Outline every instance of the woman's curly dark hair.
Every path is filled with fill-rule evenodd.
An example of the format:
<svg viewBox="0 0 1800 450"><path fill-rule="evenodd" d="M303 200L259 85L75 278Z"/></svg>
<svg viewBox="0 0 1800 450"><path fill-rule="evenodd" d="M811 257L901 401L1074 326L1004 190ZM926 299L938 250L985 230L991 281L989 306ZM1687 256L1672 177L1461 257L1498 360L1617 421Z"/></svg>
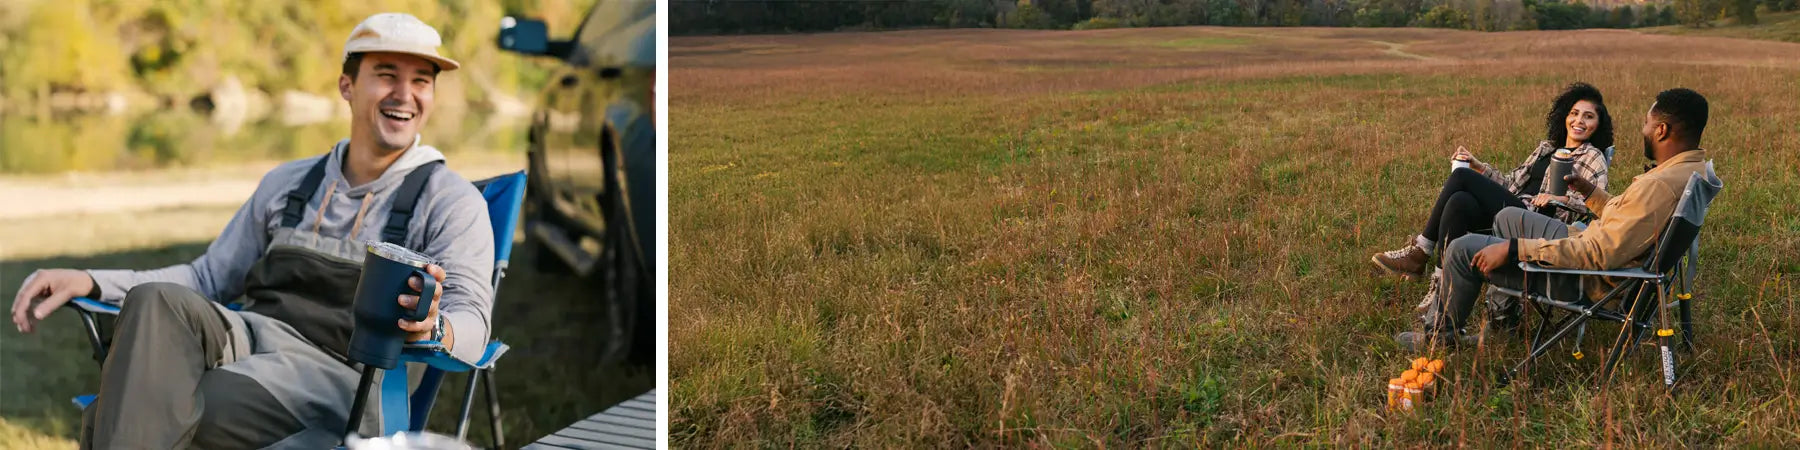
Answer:
<svg viewBox="0 0 1800 450"><path fill-rule="evenodd" d="M1591 85L1583 82L1575 82L1567 87L1556 99L1546 119L1547 139L1554 145L1561 147L1566 141L1568 131L1566 127L1566 119L1570 111L1577 102L1584 100L1594 103L1599 120L1598 126L1591 135L1588 143L1599 149L1603 150L1614 145L1614 137L1613 122L1599 90Z"/></svg>

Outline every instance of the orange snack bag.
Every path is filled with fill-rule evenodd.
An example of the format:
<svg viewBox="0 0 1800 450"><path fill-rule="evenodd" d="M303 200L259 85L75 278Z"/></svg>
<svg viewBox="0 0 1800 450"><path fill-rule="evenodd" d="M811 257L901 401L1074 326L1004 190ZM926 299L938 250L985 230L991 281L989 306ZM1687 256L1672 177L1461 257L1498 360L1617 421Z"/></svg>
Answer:
<svg viewBox="0 0 1800 450"><path fill-rule="evenodd" d="M1405 381L1398 378L1394 378L1389 380L1387 392L1387 405L1388 409L1395 409L1400 407L1399 403L1405 394L1404 387Z"/></svg>
<svg viewBox="0 0 1800 450"><path fill-rule="evenodd" d="M1423 402L1423 395L1419 383L1415 382L1409 382L1404 386L1405 392L1402 402L1402 409L1410 411L1416 405Z"/></svg>

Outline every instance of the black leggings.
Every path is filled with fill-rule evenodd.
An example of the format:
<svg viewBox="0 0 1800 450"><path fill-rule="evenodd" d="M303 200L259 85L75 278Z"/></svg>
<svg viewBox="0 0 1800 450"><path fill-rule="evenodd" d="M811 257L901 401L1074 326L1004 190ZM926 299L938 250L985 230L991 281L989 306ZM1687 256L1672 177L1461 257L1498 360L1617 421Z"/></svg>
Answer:
<svg viewBox="0 0 1800 450"><path fill-rule="evenodd" d="M1494 216L1508 206L1527 208L1526 204L1503 186L1471 169L1460 168L1453 171L1446 181L1432 210L1425 228L1421 235L1440 244L1446 243L1472 231L1491 228Z"/></svg>

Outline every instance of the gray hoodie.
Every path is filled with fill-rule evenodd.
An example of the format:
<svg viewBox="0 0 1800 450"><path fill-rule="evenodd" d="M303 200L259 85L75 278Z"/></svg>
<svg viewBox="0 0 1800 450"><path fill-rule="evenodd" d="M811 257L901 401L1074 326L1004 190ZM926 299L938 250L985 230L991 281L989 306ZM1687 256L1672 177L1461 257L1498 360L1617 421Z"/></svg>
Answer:
<svg viewBox="0 0 1800 450"><path fill-rule="evenodd" d="M296 228L359 242L381 240L380 231L386 223L393 195L407 174L425 163L446 159L436 148L416 144L409 149L376 180L352 188L341 171L348 140L342 140L327 155L284 163L266 174L249 200L240 208L205 253L189 263L152 270L88 270L102 292L101 301L118 304L133 286L151 282L170 282L185 286L217 302L231 302L245 293L245 276L255 261L262 257L279 225L286 194L299 186L302 176L322 157L330 157L323 181ZM436 259L447 273L439 310L454 331L453 356L466 362L478 361L488 341L493 294L490 283L494 261L494 238L485 200L469 181L447 168L434 173L423 192L408 230L404 244Z"/></svg>

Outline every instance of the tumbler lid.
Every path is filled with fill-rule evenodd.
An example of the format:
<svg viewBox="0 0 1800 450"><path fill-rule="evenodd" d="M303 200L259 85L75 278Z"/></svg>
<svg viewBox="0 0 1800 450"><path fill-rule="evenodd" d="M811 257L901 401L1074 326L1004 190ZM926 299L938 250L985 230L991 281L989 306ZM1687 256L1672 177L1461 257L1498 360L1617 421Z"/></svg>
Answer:
<svg viewBox="0 0 1800 450"><path fill-rule="evenodd" d="M431 258L403 246L388 242L367 242L367 248L368 252L396 262L422 268L426 265L434 262Z"/></svg>

